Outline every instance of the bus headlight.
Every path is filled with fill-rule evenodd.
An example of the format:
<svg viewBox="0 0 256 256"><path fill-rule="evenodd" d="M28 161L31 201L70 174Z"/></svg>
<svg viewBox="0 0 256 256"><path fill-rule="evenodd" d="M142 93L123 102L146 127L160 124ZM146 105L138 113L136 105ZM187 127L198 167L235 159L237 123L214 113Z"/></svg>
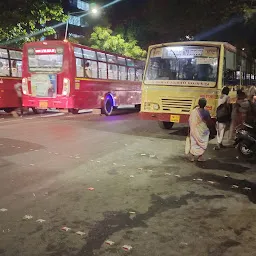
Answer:
<svg viewBox="0 0 256 256"><path fill-rule="evenodd" d="M153 106L154 111L155 110L159 110L160 108L159 104L154 103Z"/></svg>

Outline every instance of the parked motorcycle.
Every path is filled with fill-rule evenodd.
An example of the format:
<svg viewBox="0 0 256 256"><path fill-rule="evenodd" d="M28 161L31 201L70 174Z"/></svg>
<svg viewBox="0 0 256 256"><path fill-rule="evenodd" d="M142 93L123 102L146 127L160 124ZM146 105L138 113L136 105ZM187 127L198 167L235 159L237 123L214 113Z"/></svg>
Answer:
<svg viewBox="0 0 256 256"><path fill-rule="evenodd" d="M245 123L240 127L236 130L235 145L242 156L247 158L251 158L254 156L256 156L256 122L255 122L251 124L247 123Z"/></svg>

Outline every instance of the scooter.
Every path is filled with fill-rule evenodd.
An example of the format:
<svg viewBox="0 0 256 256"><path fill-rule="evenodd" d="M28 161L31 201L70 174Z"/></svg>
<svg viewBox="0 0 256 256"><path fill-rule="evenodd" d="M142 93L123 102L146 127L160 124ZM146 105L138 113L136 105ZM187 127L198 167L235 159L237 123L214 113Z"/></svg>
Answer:
<svg viewBox="0 0 256 256"><path fill-rule="evenodd" d="M247 123L243 123L243 125L237 128L236 132L235 141L234 145L235 145L239 152L242 156L247 158L251 158L254 156L256 156L256 122L255 122L251 124Z"/></svg>

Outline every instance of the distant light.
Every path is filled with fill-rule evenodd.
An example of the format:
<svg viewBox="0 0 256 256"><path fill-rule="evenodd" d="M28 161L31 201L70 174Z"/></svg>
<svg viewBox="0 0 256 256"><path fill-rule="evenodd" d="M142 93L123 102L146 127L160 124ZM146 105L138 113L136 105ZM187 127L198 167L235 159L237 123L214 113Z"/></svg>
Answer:
<svg viewBox="0 0 256 256"><path fill-rule="evenodd" d="M98 9L97 8L93 8L91 12L93 13L91 14L97 14L98 13Z"/></svg>
<svg viewBox="0 0 256 256"><path fill-rule="evenodd" d="M246 50L244 49L246 48L242 48L242 51Z"/></svg>

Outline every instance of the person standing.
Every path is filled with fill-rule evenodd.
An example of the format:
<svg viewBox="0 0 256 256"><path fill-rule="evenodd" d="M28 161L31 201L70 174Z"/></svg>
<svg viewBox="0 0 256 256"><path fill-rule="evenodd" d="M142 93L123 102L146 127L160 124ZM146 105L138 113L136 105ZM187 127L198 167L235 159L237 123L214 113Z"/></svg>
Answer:
<svg viewBox="0 0 256 256"><path fill-rule="evenodd" d="M223 142L224 136L228 126L231 121L231 112L230 97L228 96L230 91L231 90L227 87L225 87L222 89L222 93L219 99L218 98L217 115L216 129L217 131L217 146L213 149L218 150L222 149L220 148L225 148L223 144Z"/></svg>
<svg viewBox="0 0 256 256"><path fill-rule="evenodd" d="M85 65L85 77L87 78L91 78L92 76L92 71L90 67L90 63L88 61Z"/></svg>
<svg viewBox="0 0 256 256"><path fill-rule="evenodd" d="M246 119L248 113L250 109L250 103L246 96L245 92L243 90L239 89L238 91L237 89L237 98L236 102L233 106L231 116L231 122L229 134L229 141L232 142L233 140L234 135L236 127L237 127L243 123Z"/></svg>
<svg viewBox="0 0 256 256"><path fill-rule="evenodd" d="M18 83L14 85L15 91L16 91L19 103L19 107L21 112L21 116L23 115L23 111L22 98L22 84L20 83ZM16 114L17 116L17 113Z"/></svg>
<svg viewBox="0 0 256 256"><path fill-rule="evenodd" d="M209 128L211 124L211 117L209 111L205 109L207 102L205 98L200 98L198 104L199 106L194 109L191 113L189 118L190 136L190 151L189 160L193 162L197 157L197 161L201 162L205 161L204 157L203 156L207 148L209 140L210 132Z"/></svg>

